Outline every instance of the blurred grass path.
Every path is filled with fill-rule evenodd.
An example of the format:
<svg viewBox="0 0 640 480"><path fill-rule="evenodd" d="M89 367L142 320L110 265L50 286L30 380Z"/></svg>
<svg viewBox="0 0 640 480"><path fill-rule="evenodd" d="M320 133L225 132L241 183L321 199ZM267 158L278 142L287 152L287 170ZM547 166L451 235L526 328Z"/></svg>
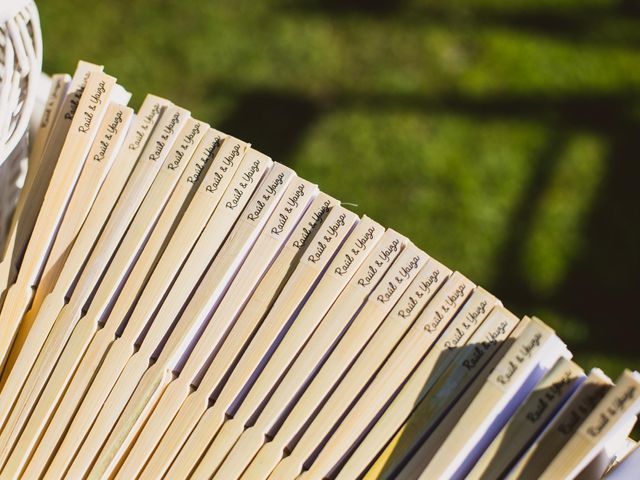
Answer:
<svg viewBox="0 0 640 480"><path fill-rule="evenodd" d="M431 254L493 291L517 314L536 314L558 329L584 367L600 364L613 376L624 366L640 369L640 320L636 307L639 235L640 55L640 7L633 1L577 0L482 0L366 2L362 1L287 2L135 1L92 2L43 0L39 2L44 34L46 71L72 71L78 58L104 64L133 94L136 108L147 91L166 96L219 128L252 142L257 148L286 163L336 197L359 205L356 210L404 233Z"/></svg>

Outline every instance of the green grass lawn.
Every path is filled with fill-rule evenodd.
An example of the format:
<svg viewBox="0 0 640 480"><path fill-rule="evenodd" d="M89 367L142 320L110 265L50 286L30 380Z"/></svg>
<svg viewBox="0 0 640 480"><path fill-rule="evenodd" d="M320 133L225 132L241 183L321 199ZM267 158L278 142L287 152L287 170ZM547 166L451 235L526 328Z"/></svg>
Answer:
<svg viewBox="0 0 640 480"><path fill-rule="evenodd" d="M355 1L294 2L128 1L91 2L42 0L39 4L44 35L46 72L73 71L78 58L100 63L134 93L133 104L137 108L147 91L168 97L216 127L249 141L343 201L358 205L352 208L402 232L427 252L494 292L516 313L538 315L558 330L585 368L600 364L609 375L617 375L625 365L640 370L640 319L637 311L640 177L640 7L632 1L581 0L481 0L365 2Z"/></svg>

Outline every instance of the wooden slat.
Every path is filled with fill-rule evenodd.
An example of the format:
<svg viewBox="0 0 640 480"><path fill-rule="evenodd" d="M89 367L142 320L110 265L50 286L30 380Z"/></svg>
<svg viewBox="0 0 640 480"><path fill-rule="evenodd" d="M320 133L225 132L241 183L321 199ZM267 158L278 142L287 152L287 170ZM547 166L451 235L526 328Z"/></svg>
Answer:
<svg viewBox="0 0 640 480"><path fill-rule="evenodd" d="M33 287L37 286L43 266L77 179L101 120L106 110L109 98L114 88L116 79L100 72L94 72L90 75L74 116L51 179L50 187L46 193L33 230L16 282L9 288L0 317L0 367L4 366L21 321L32 299ZM6 415L6 410L0 410Z"/></svg>
<svg viewBox="0 0 640 480"><path fill-rule="evenodd" d="M241 165L220 202L221 208L212 215L169 292L164 300L149 329L145 334L139 349L129 359L125 358L126 366L113 387L94 424L70 468L70 475L74 476L89 468L125 406L140 379L145 373L156 350L161 345L169 330L212 260L214 261L229 232L249 199L248 197L256 187L257 180L261 178L272 163L269 158L250 148ZM253 172L254 181L248 184L241 178L249 172ZM111 365L103 364L101 369L109 369ZM94 382L102 382L102 378L98 375ZM73 438L74 443L83 440L80 438ZM69 456L64 456L63 461L68 462ZM55 472L51 467L48 473Z"/></svg>
<svg viewBox="0 0 640 480"><path fill-rule="evenodd" d="M219 349L226 333L232 326L243 306L251 295L270 265L281 250L287 240L289 235L318 191L317 187L304 180L296 178L292 180L261 232L245 261L217 307L184 366L167 387L124 462L116 477L125 479L137 477L171 421L192 389L191 385L195 383L200 372L208 362L210 357ZM211 291L204 281L200 288Z"/></svg>
<svg viewBox="0 0 640 480"><path fill-rule="evenodd" d="M167 475L172 478L187 476L197 460L226 419L226 412L233 407L233 403L252 379L253 374L263 361L263 357L268 356L278 338L294 319L298 310L302 308L321 278L325 270L347 237L357 220L357 216L343 207L334 206L324 221L322 227L306 245L305 252L283 290L273 304L268 314L230 375L222 391L211 408L207 409Z"/></svg>
<svg viewBox="0 0 640 480"><path fill-rule="evenodd" d="M219 387L230 372L235 360L244 353L251 356L256 350L243 350L252 334L264 319L270 308L279 296L295 269L309 242L320 229L330 209L339 203L324 193L320 193L305 213L300 222L293 231L288 241L258 285L220 348L217 352L202 379L197 384L197 388L185 400L161 441L141 476L156 478L165 473L200 417L209 408L209 398Z"/></svg>
<svg viewBox="0 0 640 480"><path fill-rule="evenodd" d="M91 71L101 72L103 67L86 62L80 61L70 83L62 104L59 108L46 142L41 157L37 162L38 168L34 175L33 182L23 198L24 203L21 207L21 214L12 237L13 244L11 250L6 250L1 271L8 273L0 278L4 282L0 287L4 294L6 289L15 282L19 270L46 193L51 181L80 99Z"/></svg>
<svg viewBox="0 0 640 480"><path fill-rule="evenodd" d="M110 477L144 421L150 410L154 408L159 396L181 370L187 357L195 362L194 368L204 363L229 325L231 318L224 318L220 324L208 325L210 313L215 311L245 262L264 226L284 195L288 192L289 185L297 180L295 172L286 166L276 163L249 201L220 252L203 278L176 324L154 365L145 373L117 423L112 430L91 471L91 475ZM192 344L197 342L193 352Z"/></svg>
<svg viewBox="0 0 640 480"><path fill-rule="evenodd" d="M142 217L135 230L128 229L130 221L134 216L149 187L154 184L159 194L164 191L168 192L175 181L166 177L159 179L158 184L154 181L165 160L171 146L190 116L189 112L178 107L169 106L166 110L158 126L152 133L143 153L143 161L139 162L122 192L96 245L79 278L68 303L61 303L59 297L52 294L47 297L38 316L45 315L55 319L53 326L28 376L17 376L16 381L24 383L10 418L10 428L4 428L1 437L6 450L10 450L51 372L66 342L70 336L106 267L114 268L110 262L125 232L142 243L154 221L154 214L149 218ZM163 196L159 198L149 197L149 208L153 214L153 208L159 208ZM123 250L121 255L133 261L137 252ZM128 270L129 263L122 261L120 275ZM23 355L23 349L11 374L13 375ZM30 371L25 361L24 371ZM7 389L5 388L0 394L0 400Z"/></svg>
<svg viewBox="0 0 640 480"><path fill-rule="evenodd" d="M127 276L130 266L134 262L133 269L138 275L144 277L170 232L192 184L177 181L185 173L200 142L208 130L208 126L197 120L189 119L183 127L181 136L165 161L166 175L178 182L171 192L171 182L166 189L159 173L140 207L91 300L87 313L78 320L40 397L31 418L20 439L13 455L16 468L22 468L39 438L42 431L75 372L89 345L98 330L100 321L108 312L124 281L128 281L131 275ZM153 220L159 216L158 221Z"/></svg>
<svg viewBox="0 0 640 480"><path fill-rule="evenodd" d="M513 399L527 394L527 389L534 386L536 381L561 357L569 355L564 345L549 327L534 318L489 376L485 384L465 410L431 459L427 467L422 474L422 478L438 478L442 476L452 476L458 472L468 471L470 463L474 461L473 457L483 450L504 421L511 415L517 405L513 405Z"/></svg>

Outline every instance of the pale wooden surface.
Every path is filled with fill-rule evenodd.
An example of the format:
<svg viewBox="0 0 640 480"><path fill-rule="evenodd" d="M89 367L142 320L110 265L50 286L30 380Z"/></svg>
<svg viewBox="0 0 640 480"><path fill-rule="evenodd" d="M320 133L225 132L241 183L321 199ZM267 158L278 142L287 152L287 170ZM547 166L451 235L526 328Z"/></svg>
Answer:
<svg viewBox="0 0 640 480"><path fill-rule="evenodd" d="M77 204L83 202L82 197L88 198L93 202L94 197L98 196L97 188L101 185L107 175L108 170L122 144L131 120L133 111L113 103L103 120L105 127L97 136L82 173L66 214L65 219L75 215L79 218L81 214L74 210L74 199ZM53 290L55 283L53 277L57 277L56 271L62 271L62 257L66 257L66 253L55 254L51 253L48 262L53 258L57 258L58 264L53 266L46 272L47 278L42 279L36 292L33 305L25 317L12 351L12 355L17 352L21 342L20 336L22 332L29 341L29 347L33 348L35 341L42 345L47 337L48 331L36 339L33 333L35 325L31 325L27 320L30 315L35 315L40 304L38 296L43 296ZM3 472L7 475L20 472L15 470L22 467L24 460L18 461L17 457L26 458L31 451L32 446L27 447L24 443L20 446L16 446L12 458L4 468ZM47 382L46 390L61 396L65 386L51 379ZM35 421L46 422L48 415L42 415L38 412L31 414ZM43 394L37 405L48 403L47 396ZM67 366L64 361L55 368L59 370L66 370ZM33 434L30 430L20 436L28 439ZM53 248L55 249L61 235L59 231ZM89 192L91 183L95 185L96 189ZM24 325L30 325L30 330L23 330ZM69 368L69 375L74 370ZM64 219L61 229L65 227ZM113 203L117 197L113 195Z"/></svg>
<svg viewBox="0 0 640 480"><path fill-rule="evenodd" d="M355 214L348 212L334 225L329 224L328 228L350 229L349 233L327 268L322 277L302 308L297 314L291 325L270 355L260 373L252 380L252 384L237 407L233 406L231 415L214 441L210 450L216 452L221 461L244 428L244 424L253 415L268 393L276 384L291 362L338 296L359 264L365 260L356 256L354 270L342 278L335 273L335 267L343 264L345 256L349 254L361 237L362 232L374 224L370 219L357 220ZM307 261L313 262L321 251L336 238L335 234L324 234L318 244L320 250L309 250ZM354 229L349 228L350 224L355 224Z"/></svg>
<svg viewBox="0 0 640 480"><path fill-rule="evenodd" d="M93 244L100 234L110 214L112 209L135 166L149 136L160 116L162 111L170 103L165 100L152 95L147 95L141 107L134 123L127 135L122 149L119 153L111 170L81 230L62 271L56 287L56 292L63 292L58 285L64 286L73 283L76 275L75 271L81 269L84 262L91 252ZM81 393L72 389L66 393Z"/></svg>
<svg viewBox="0 0 640 480"><path fill-rule="evenodd" d="M208 317L216 308L252 249L265 224L283 196L289 191L288 186L297 180L295 172L286 166L276 163L249 201L217 257L202 279L168 339L152 369L160 370L164 369L179 376L184 357L188 354L193 363L188 370L195 369L194 375L200 370L217 344L222 334L229 326L230 318L218 319L220 323L207 328ZM146 417L135 417L144 404L135 404L132 399L128 404L106 441L91 472L91 476L99 477L111 475L124 454L129 445L124 439L137 434L134 426L146 421ZM169 383L161 382L157 387L159 396ZM155 403L145 402L145 408L155 408ZM137 388L145 389L145 377ZM170 381L173 377L162 374L162 378ZM190 351L192 343L197 341L195 350ZM260 274L254 268L253 275ZM251 271L253 265L247 265ZM198 333L203 327L204 333Z"/></svg>
<svg viewBox="0 0 640 480"><path fill-rule="evenodd" d="M64 304L64 299L70 286L74 284L78 271L83 268L86 260L93 248L96 237L104 228L104 224L110 213L110 200L112 193L107 194L105 189L105 195L100 195L85 224L73 246L55 289L45 300L40 313L36 318L31 332L27 337L27 343L31 347L20 352L0 394L0 410L7 412L14 401L40 350L42 332L48 332ZM130 142L137 138L141 140L145 139L158 117L162 108L169 103L165 100L151 96L150 100L155 107L152 116L150 111L148 121L141 122L138 137L134 132ZM127 161L134 162L140 153L138 149L143 147L144 143L129 143L129 150L137 152ZM120 215L127 213L121 209ZM119 182L113 186L118 187Z"/></svg>
<svg viewBox="0 0 640 480"><path fill-rule="evenodd" d="M430 348L441 333L469 297L472 302L475 285L458 272L455 272L436 294L407 332L378 372L327 442L306 473L309 476L328 474L379 410L402 383L404 379ZM474 303L472 312L478 307Z"/></svg>
<svg viewBox="0 0 640 480"><path fill-rule="evenodd" d="M584 372L579 366L570 360L561 358L546 374L531 393L520 406L485 450L467 476L470 479L503 478L509 466L518 459L530 441L536 438L539 432L571 394L579 382L583 381L585 377ZM545 409L539 410L542 404Z"/></svg>
<svg viewBox="0 0 640 480"><path fill-rule="evenodd" d="M34 477L41 473L51 452L57 444L66 426L70 422L78 402L82 397L109 347L113 341L121 323L145 286L154 286L155 282L150 279L153 271L159 260L158 255L164 251L166 246L172 243L167 239L172 238L178 222L183 223L184 219L180 214L185 208L184 203L190 201L200 184L195 178L209 163L217 150L222 134L211 128L204 136L194 153L164 209L153 231L106 320L103 327L99 329L99 323L103 314L101 310L96 312L92 305L83 320L91 323L93 331L97 331L90 344L53 419L47 428L46 433L40 445L31 459L25 474ZM174 250L169 249L167 255L179 257ZM190 140L195 143L195 139Z"/></svg>
<svg viewBox="0 0 640 480"><path fill-rule="evenodd" d="M43 160L44 149L67 94L71 83L71 77L67 74L54 74L51 79L50 91L40 121L36 135L30 147L28 167L23 186L18 197L13 217L10 224L0 264L0 308L3 306L5 288L16 279L12 276L17 273L14 263L16 251L23 252L26 245L16 246L18 223L31 223L24 211L27 199L31 198L33 202L37 202L37 198L43 198L44 191L34 192L33 187ZM46 189L46 183L40 187ZM32 211L31 218L36 215ZM35 222L35 217L31 222Z"/></svg>
<svg viewBox="0 0 640 480"><path fill-rule="evenodd" d="M47 423L52 412L76 370L98 328L98 321L104 316L117 294L132 264L137 275L145 277L155 258L170 232L185 199L191 187L187 182L177 182L190 163L191 157L209 127L197 120L189 119L185 124L173 150L167 157L162 168L142 203L100 283L91 301L88 314L81 317L76 325L44 390L35 409L40 411L38 416L34 411L31 431L22 435L23 442L30 442L29 449L25 443L21 451L22 463L26 460L40 433ZM168 182L162 181L164 172ZM153 230L148 240L150 228Z"/></svg>
<svg viewBox="0 0 640 480"><path fill-rule="evenodd" d="M364 478L517 477L597 479L620 454L640 407L640 373L625 371L616 388L600 371L591 372L583 392L584 372L569 359L571 354L551 330L535 318L517 323L492 295L427 256L422 266L417 256L390 281L375 285L413 245L388 257L384 270L368 248L400 236L365 217L327 225L317 215L294 248L288 237L313 199L308 197L287 229L292 198L302 190L318 194L317 188L245 145L221 159L220 168L203 190L202 180L222 136L177 107L172 124L125 161L116 154L127 141L139 142L138 132L126 134L134 113L125 106L131 96L97 65L81 62L73 79L60 75L53 84L35 145L36 157L17 209L24 216L13 223L0 266L0 382L7 385L0 397L0 477L14 479L45 474L45 478L155 478L189 474L190 478L353 478L375 460ZM162 167L137 177L133 166L140 150ZM137 181L143 187L132 206L115 200ZM204 190L221 204L202 210L191 201ZM239 179L238 160L263 156ZM174 244L181 253L166 250L186 229L185 217L191 220L188 240ZM555 441L555 450L543 456L538 449ZM559 423L570 416L571 426L558 434ZM145 291L146 284L155 278L159 291ZM436 269L446 273L438 280L425 276ZM56 192L53 184L62 179L65 192ZM458 280L469 282L466 289L454 289ZM289 304L276 297L280 293L290 293ZM172 129L179 124L182 145ZM470 372L459 374L461 360ZM119 159L123 168L111 174Z"/></svg>
<svg viewBox="0 0 640 480"><path fill-rule="evenodd" d="M317 187L302 179L293 179L269 218L256 242L213 315L177 378L168 385L160 401L139 435L131 450L127 455L122 467L118 471L117 478L132 478L138 475L186 398L190 393L199 373L218 346L227 329L232 327L243 306L287 240L289 235L302 216L307 207L318 193Z"/></svg>
<svg viewBox="0 0 640 480"><path fill-rule="evenodd" d="M419 477L431 457L464 412L468 404L475 396L485 383L486 379L530 322L528 317L520 320L505 308L496 307L471 339L473 347L471 351L461 352L434 388L433 398L425 397L403 428L410 427L405 432L399 431L366 474L364 478L389 478L389 474L394 474L394 478L409 479ZM380 470L386 465L386 457L390 457L397 439L407 432L409 439L416 434L410 431L426 419L419 416L423 412L433 412L433 416L422 430L430 432L426 440L411 457L400 473L396 474L389 468L384 476L375 471ZM467 380L461 383L456 380L458 372Z"/></svg>
<svg viewBox="0 0 640 480"><path fill-rule="evenodd" d="M428 274L433 272L430 267L432 259L401 236L404 249L385 253L385 268L380 271L377 284L362 308L284 421L274 439L275 443L289 443L288 447L291 451L293 437L300 433L307 417L318 407L335 401L341 394L326 396L333 384L338 384L336 391L353 387L358 390L358 385L352 385L347 370L358 354L379 326L387 321L411 322L437 289L437 285L443 277L428 287L424 285L425 293L418 301L415 297L416 290L420 290L419 284L426 279ZM292 455L278 466L276 477L289 471L299 473L306 458L305 452L330 425L331 419L326 416L341 415L343 405L341 404L335 409L323 407L315 418L322 417L322 421L313 421L303 435L305 439L303 443L296 443ZM272 471L275 465L271 462L263 467L261 459L264 455L261 450L256 461L256 468ZM405 305L411 304L416 306L410 313L399 307L400 304ZM364 376L357 376L356 384L360 384L364 380ZM266 451L273 447L267 445ZM417 300L415 304L410 298Z"/></svg>
<svg viewBox="0 0 640 480"><path fill-rule="evenodd" d="M3 363L7 358L9 348L32 296L40 270L46 258L47 250L52 241L55 230L61 219L62 213L70 195L70 191L64 192L60 190L72 188L90 146L93 135L97 130L99 119L105 112L109 96L115 84L115 79L99 72L88 73L88 83L77 107L78 113L71 122L70 132L60 154L52 182L61 181L60 189L52 187L48 189L45 198L46 205L40 211L34 230L34 234L27 248L24 261L17 280L10 289L0 317L0 354ZM24 383L33 359L39 350L39 343L22 350L27 360L20 370L12 368L0 394L0 410L2 417L3 435L7 429L6 422L16 397ZM80 118L87 114L92 114L95 106L96 114L87 132ZM103 99L103 104L96 106L90 98L93 94ZM3 460L6 459L7 449L10 445L3 443Z"/></svg>
<svg viewBox="0 0 640 480"><path fill-rule="evenodd" d="M167 474L170 477L182 477L188 475L212 438L221 427L226 417L226 413L251 379L254 372L271 350L273 344L294 314L305 302L309 294L322 276L324 271L346 238L356 221L357 216L340 206L333 206L323 222L320 228L306 244L305 252L281 293L270 308L269 312L229 377L224 388L211 407L206 410ZM326 244L323 239L326 234L334 239ZM313 262L309 257L312 252L321 252L317 255L313 255Z"/></svg>
<svg viewBox="0 0 640 480"><path fill-rule="evenodd" d="M109 97L114 88L116 79L100 72L94 72L89 75L86 87L78 105L78 113L74 116L62 149L39 212L15 283L9 288L0 317L0 366L4 366L22 318L32 299L33 287L37 286L41 272L56 231L59 225L94 136L107 107ZM92 95L97 95L103 100L96 104L91 101ZM92 115L90 124L85 124L85 115Z"/></svg>
<svg viewBox="0 0 640 480"><path fill-rule="evenodd" d="M502 415L514 394L534 375L538 378L562 356L569 356L563 344L550 328L534 318L487 378L485 383L473 400L467 407L438 449L422 474L422 478L438 478L442 476L451 476L459 471L489 427L493 425L498 415ZM528 355L523 355L522 351L528 351Z"/></svg>
<svg viewBox="0 0 640 480"><path fill-rule="evenodd" d="M28 335L30 338L30 348L34 341L32 332L33 322L46 295L52 292L59 281L63 286L57 288L59 292L66 286L67 296L72 285L65 284L60 276L69 254L92 207L107 176L110 172L116 156L122 145L131 122L133 110L117 103L111 102L90 150L57 233L31 304L22 321L5 368L11 369ZM99 198L110 211L116 199L114 194L110 199ZM45 340L41 337L40 345ZM98 235L99 230L94 233Z"/></svg>
<svg viewBox="0 0 640 480"><path fill-rule="evenodd" d="M379 325L392 310L398 299L402 299L404 292L411 288L412 284L419 276L429 261L429 256L400 236L390 247L382 253L377 251L376 267L378 276L372 278L377 284L369 295L365 304L351 323L332 352L314 377L302 396L296 403L279 432L281 440L290 441L290 437L298 431L304 423L303 417L308 418L310 414L323 400L328 388L338 381L357 353ZM322 421L322 428L327 427L326 423Z"/></svg>
<svg viewBox="0 0 640 480"><path fill-rule="evenodd" d="M233 218L227 219L226 208L222 206L233 197L233 192L243 175L254 169L254 160L247 158L240 160L248 145L231 138L224 142L212 166L208 171L184 216L166 249L168 253L162 256L134 310L121 337L115 340L110 347L72 421L68 433L64 438L50 468L52 476L66 467L100 409L102 400L106 397L130 358L134 354L138 338L166 292L202 232L207 231L198 239L199 248L198 255L215 246L215 239L221 244L225 232L218 233L210 226L234 222ZM170 326L173 317L169 316L163 323L158 317L155 321L155 328L160 332ZM188 261L195 265L202 264L203 257L191 256ZM237 148L237 158L229 164L231 152ZM212 189L213 181L220 188ZM184 278L195 283L198 279ZM262 168L258 174L262 175Z"/></svg>
<svg viewBox="0 0 640 480"><path fill-rule="evenodd" d="M474 334L500 302L492 295L481 287L476 287L475 294L481 301L476 305L485 305L476 312L468 312L465 316L463 311L454 318L437 341L427 356L421 361L416 369L408 378L406 382L363 439L358 444L346 463L337 476L340 479L351 478L361 474L381 450L411 413L427 394L436 382L444 373Z"/></svg>
<svg viewBox="0 0 640 480"><path fill-rule="evenodd" d="M48 95L41 115L39 121L36 134L30 143L29 152L29 169L26 175L22 191L25 195L29 193L35 179L36 174L40 166L46 143L52 130L59 111L68 92L71 82L71 76L65 73L52 74Z"/></svg>
<svg viewBox="0 0 640 480"><path fill-rule="evenodd" d="M279 459L286 443L282 441L287 435L286 430L282 435L274 437L277 421L291 405L296 405L299 396L305 396L315 383L315 370L321 370L324 356L330 354L330 349L343 330L347 328L367 300L380 279L391 266L392 262L400 252L406 239L393 230L387 230L377 244L366 246L370 251L364 262L353 276L339 298L334 304L301 352L299 356L281 381L276 391L271 393L268 401L256 422L248 430L257 430L256 441L252 450L246 449L243 453L248 469L244 472L244 476L266 478ZM266 450L268 445L273 453L268 459L276 462L268 469L254 454ZM263 447L266 436L274 439ZM244 430L243 437L249 432Z"/></svg>
<svg viewBox="0 0 640 480"><path fill-rule="evenodd" d="M640 405L640 374L626 370L616 381L614 386L610 390L555 457L539 478L543 480L550 480L558 478L572 478L578 475L595 457L608 442L613 440L617 430L634 419ZM628 434L624 433L624 438Z"/></svg>
<svg viewBox="0 0 640 480"><path fill-rule="evenodd" d="M377 246L384 236L385 228L367 217L363 217L354 229L345 244L348 250L342 249L328 268L325 278L333 280L336 284L336 291L340 289L339 295L335 297L319 287L315 292L324 296L331 304L325 315L321 310L314 312L317 317L311 320L306 312L307 304L295 322L300 322L312 332L307 339L294 361L279 374L282 380L274 382L275 391L268 383L261 386L262 392L252 389L236 415L240 417L240 411L254 394L258 402L252 406L259 414L258 419L250 426L246 428L227 456L217 474L223 478L235 478L239 476L263 443L265 433L293 398L298 390L304 386L312 376L314 368L341 331L347 324L365 299L367 295L361 295L362 287L358 284L370 271L372 260L378 253ZM280 345L286 351L295 351L287 341L289 331ZM259 404L267 401L266 405L258 411ZM270 362L262 373L269 372ZM276 359L277 351L271 359ZM260 387L259 379L255 386Z"/></svg>
<svg viewBox="0 0 640 480"><path fill-rule="evenodd" d="M585 380L563 408L553 420L543 434L535 441L510 472L506 478L513 480L517 479L528 480L536 480L574 433L612 386L613 382L600 369L593 369Z"/></svg>
<svg viewBox="0 0 640 480"><path fill-rule="evenodd" d="M135 252L118 248L123 234L127 232L131 239L143 240L152 224L155 215L145 218L128 231L129 221L134 215L150 184L159 195L149 197L148 208L152 214L165 197L160 193L169 191L176 182L165 176L155 179L169 152L171 146L190 117L189 111L173 106L167 108L158 128L154 131L144 151L151 151L142 163L151 166L150 172L145 168L136 168L121 195L100 238L79 278L70 300L59 312L51 330L28 376L9 420L10 430L6 428L0 437L5 443L5 452L14 443L21 427L25 423L37 397L47 380L73 329L81 317L82 312L104 270L107 265L122 277L135 257ZM124 261L117 266L108 263L116 249L121 256L114 257Z"/></svg>
<svg viewBox="0 0 640 480"><path fill-rule="evenodd" d="M250 185L241 180L246 171L253 171L260 179L272 162L269 158L250 148L242 163L250 165L244 169L237 171L231 186L225 192L220 204L223 208L212 215L156 315L150 328L146 333L138 351L133 354L113 387L96 420L70 468L69 475L73 478L88 469L108 436L136 386L149 367L149 362L160 345L169 329L176 319L213 258L213 264L229 232L249 200L248 196L257 186L257 178ZM167 380L164 369L159 366L147 374L147 378L154 378L152 385L159 380L153 376L159 373L162 379ZM236 183L242 192L237 203ZM183 326L181 330L189 329Z"/></svg>
<svg viewBox="0 0 640 480"><path fill-rule="evenodd" d="M200 417L209 406L209 397L218 387L250 338L251 334L260 324L291 276L303 253L305 247L320 228L330 209L339 202L321 192L307 210L285 245L251 296L222 346L213 359L202 380L198 383L197 388L184 402L159 444L142 474L142 478L154 478L163 474L168 468Z"/></svg>
<svg viewBox="0 0 640 480"><path fill-rule="evenodd" d="M110 102L86 159L47 259L29 311L27 315L35 315L46 295L53 291L69 252L93 204L97 197L102 185L110 170L124 140L132 118L133 110L125 107L126 103L122 104Z"/></svg>
<svg viewBox="0 0 640 480"><path fill-rule="evenodd" d="M39 166L28 192L19 201L25 202L21 207L21 215L12 226L15 230L11 234L11 249L5 250L2 270L3 274L1 287L4 295L6 293L6 289L15 282L19 269L46 193L53 175L79 100L86 85L90 71L102 71L102 66L80 61L77 67L61 105L54 120L41 157L38 161Z"/></svg>

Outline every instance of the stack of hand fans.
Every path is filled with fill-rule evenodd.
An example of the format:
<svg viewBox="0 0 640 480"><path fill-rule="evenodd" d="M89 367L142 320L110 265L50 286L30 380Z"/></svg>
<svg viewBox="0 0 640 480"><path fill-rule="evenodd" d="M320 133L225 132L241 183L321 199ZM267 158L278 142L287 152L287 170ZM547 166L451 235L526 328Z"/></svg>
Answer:
<svg viewBox="0 0 640 480"><path fill-rule="evenodd" d="M629 435L640 407L640 374L627 370L614 382L597 369L584 373L552 329L535 317L517 318L489 292L431 257L402 235L352 211L308 181L243 141L213 128L167 100L149 94L136 114L127 105L131 95L99 66L81 61L73 77L56 74L31 150L29 179L21 194L1 265L0 360L3 366L0 394L0 479L115 478L317 479L394 478L552 479L619 475L636 460Z"/></svg>

